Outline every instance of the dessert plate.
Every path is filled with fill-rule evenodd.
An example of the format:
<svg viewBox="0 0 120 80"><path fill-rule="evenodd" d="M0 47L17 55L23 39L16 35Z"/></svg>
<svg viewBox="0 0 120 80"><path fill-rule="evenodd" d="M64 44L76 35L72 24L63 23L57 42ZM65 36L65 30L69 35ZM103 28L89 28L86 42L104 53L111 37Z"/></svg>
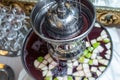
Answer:
<svg viewBox="0 0 120 80"><path fill-rule="evenodd" d="M107 68L109 65L111 61L112 57L112 43L111 38L107 30L100 25L100 24L96 22L95 25L92 30L88 36L85 40L86 40L86 49L83 53L83 55L78 58L80 59L76 59L77 65L71 67L74 67L74 71L73 69L72 74L70 74L68 75L66 72L66 76L67 76L71 76L67 78L72 78L72 80L78 79L79 80L95 80L99 78ZM37 80L43 80L49 75L51 79L49 80L53 80L57 78L57 80L59 80L58 77L59 76L55 76L55 75L50 69L51 73L52 74L44 74L44 69L39 67L36 67L35 61L38 61L39 65L36 66L38 66L42 63L37 60L40 57L47 61L47 59L45 59L45 56L48 55L47 43L45 42L34 33L33 30L31 30L26 38L24 42L22 53L22 61L26 71L34 78ZM49 64L52 64L50 63L48 63L48 64L43 67L48 67ZM74 60L71 60L72 64L74 64ZM82 68L78 66L80 66L81 64ZM79 72L79 68L81 68L80 70ZM81 70L81 74L79 73ZM68 64L67 66L69 67Z"/></svg>

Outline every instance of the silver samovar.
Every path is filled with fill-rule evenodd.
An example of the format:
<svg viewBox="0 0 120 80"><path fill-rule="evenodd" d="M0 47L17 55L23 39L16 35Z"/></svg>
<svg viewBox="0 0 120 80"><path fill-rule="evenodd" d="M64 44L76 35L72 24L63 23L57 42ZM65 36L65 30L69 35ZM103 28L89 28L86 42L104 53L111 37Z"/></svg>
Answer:
<svg viewBox="0 0 120 80"><path fill-rule="evenodd" d="M92 4L87 0L50 0L39 0L41 1L37 3L32 12L31 17L31 22L34 32L41 38L45 41L47 42L47 47L48 45L49 52L53 58L61 60L67 60L79 57L82 53L85 48L86 48L85 43L85 39L91 30L92 30L94 22L95 22L95 10Z"/></svg>

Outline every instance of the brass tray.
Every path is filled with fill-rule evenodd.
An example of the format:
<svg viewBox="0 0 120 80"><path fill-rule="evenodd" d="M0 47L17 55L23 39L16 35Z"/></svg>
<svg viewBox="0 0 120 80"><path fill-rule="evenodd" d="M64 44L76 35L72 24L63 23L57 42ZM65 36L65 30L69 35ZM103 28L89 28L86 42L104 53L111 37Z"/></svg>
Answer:
<svg viewBox="0 0 120 80"><path fill-rule="evenodd" d="M37 1L38 0L32 0L34 1L30 0L2 0L1 2L0 0L0 4L7 6L19 6L23 9L27 16L29 16L31 12L32 9Z"/></svg>
<svg viewBox="0 0 120 80"><path fill-rule="evenodd" d="M119 27L120 25L120 8L107 7L101 6L96 6L97 17L97 21L98 21L104 25L110 27L114 27L112 26L116 27Z"/></svg>

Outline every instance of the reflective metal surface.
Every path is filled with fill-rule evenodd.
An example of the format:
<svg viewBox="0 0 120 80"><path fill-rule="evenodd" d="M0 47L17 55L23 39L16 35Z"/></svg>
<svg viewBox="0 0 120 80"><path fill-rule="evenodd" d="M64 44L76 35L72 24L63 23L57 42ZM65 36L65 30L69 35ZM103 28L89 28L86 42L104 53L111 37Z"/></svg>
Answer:
<svg viewBox="0 0 120 80"><path fill-rule="evenodd" d="M58 0L52 1L54 0L49 0L47 3L43 4L44 5L40 7L40 3L44 3L44 1L42 1L38 2L36 6L34 8L31 14L31 21L32 27L36 34L40 37L47 42L48 42L48 48L51 53L51 54L53 57L57 57L60 59L69 59L74 58L79 56L85 48L84 41L83 39L88 35L93 27L93 25L95 21L95 11L94 7L89 1L83 0L80 2L76 0L75 1L67 0L63 0L60 4Z"/></svg>
<svg viewBox="0 0 120 80"><path fill-rule="evenodd" d="M52 37L56 39L62 39L60 40L65 39L71 38L73 35L78 35L76 34L80 33L81 30L79 30L83 27L82 24L83 26L82 20L83 22L83 19L81 15L80 9L82 8L80 8L81 6L79 2L78 4L74 2L65 1L63 2L59 3L61 2L59 2L56 4L52 6L51 7L47 13L46 17L47 15L46 20L47 20L46 23L47 24L46 29L50 37Z"/></svg>
<svg viewBox="0 0 120 80"><path fill-rule="evenodd" d="M73 40L81 39L85 38L87 35L91 30L93 26L93 24L95 21L95 9L94 9L92 4L90 3L89 2L89 1L82 0L81 2L84 3L80 6L82 6L82 10L84 11L81 11L85 14L87 15L85 16L89 16L86 18L89 18L91 22L87 30L80 35L74 38L68 39L64 40L66 39L62 40L56 40L49 38L46 37L45 34L43 34L41 30L43 29L39 29L42 27L40 27L44 21L44 18L48 9L53 5L55 4L55 1L50 1L52 2L48 4L49 3L45 3L48 5L43 6L43 8L39 8L37 7L40 5L36 5L31 14L31 18L32 22L31 20L32 26L36 34L43 38L43 39L48 41L49 43L54 42L58 43L59 42L60 43L65 41L66 42L75 41ZM36 9L39 9L39 12L34 12L36 11L38 10ZM37 3L40 4L40 2ZM89 6L88 8L86 7ZM40 23L41 21L41 25Z"/></svg>
<svg viewBox="0 0 120 80"><path fill-rule="evenodd" d="M9 66L4 64L0 64L0 80L15 80L14 73L12 69L11 70L11 66L10 68Z"/></svg>

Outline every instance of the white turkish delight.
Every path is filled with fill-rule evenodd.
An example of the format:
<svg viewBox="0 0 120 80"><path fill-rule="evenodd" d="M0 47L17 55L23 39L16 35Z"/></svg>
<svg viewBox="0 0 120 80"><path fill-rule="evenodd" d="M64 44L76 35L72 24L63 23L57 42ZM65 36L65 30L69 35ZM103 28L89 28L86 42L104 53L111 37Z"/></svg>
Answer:
<svg viewBox="0 0 120 80"><path fill-rule="evenodd" d="M76 69L79 71L80 70L82 70L83 66L82 68L82 64L79 64Z"/></svg>
<svg viewBox="0 0 120 80"><path fill-rule="evenodd" d="M108 35L106 34L102 35L101 34L102 39L104 39L108 37Z"/></svg>
<svg viewBox="0 0 120 80"><path fill-rule="evenodd" d="M97 41L102 41L103 40L101 36L100 35L97 39Z"/></svg>
<svg viewBox="0 0 120 80"><path fill-rule="evenodd" d="M47 60L50 56L50 54L47 54L44 58Z"/></svg>
<svg viewBox="0 0 120 80"><path fill-rule="evenodd" d="M89 68L89 65L87 64L83 64L83 69L88 68Z"/></svg>
<svg viewBox="0 0 120 80"><path fill-rule="evenodd" d="M75 76L75 80L82 80L82 78L77 76Z"/></svg>
<svg viewBox="0 0 120 80"><path fill-rule="evenodd" d="M93 53L97 53L95 54L99 53L99 51L96 47L93 51Z"/></svg>
<svg viewBox="0 0 120 80"><path fill-rule="evenodd" d="M110 59L111 55L107 54L105 55L106 59Z"/></svg>
<svg viewBox="0 0 120 80"><path fill-rule="evenodd" d="M48 68L49 67L45 66L40 69L42 70L48 70Z"/></svg>
<svg viewBox="0 0 120 80"><path fill-rule="evenodd" d="M97 48L100 53L104 51L104 48L102 46L98 46Z"/></svg>
<svg viewBox="0 0 120 80"><path fill-rule="evenodd" d="M80 77L81 75L81 77L85 76L84 71L78 71Z"/></svg>
<svg viewBox="0 0 120 80"><path fill-rule="evenodd" d="M103 58L104 57L98 56L97 57L98 61L99 60Z"/></svg>
<svg viewBox="0 0 120 80"><path fill-rule="evenodd" d="M97 76L99 76L103 73L101 71L97 70L96 72Z"/></svg>
<svg viewBox="0 0 120 80"><path fill-rule="evenodd" d="M49 70L53 69L55 66L51 64L49 64Z"/></svg>
<svg viewBox="0 0 120 80"><path fill-rule="evenodd" d="M90 42L86 41L86 47L90 47L90 45L91 47Z"/></svg>
<svg viewBox="0 0 120 80"><path fill-rule="evenodd" d="M84 61L84 63L88 63L89 61L90 60L85 58Z"/></svg>
<svg viewBox="0 0 120 80"><path fill-rule="evenodd" d="M44 65L46 64L41 63L38 67L40 69L46 66Z"/></svg>
<svg viewBox="0 0 120 80"><path fill-rule="evenodd" d="M84 71L84 73L90 73L90 69L89 68L85 68Z"/></svg>
<svg viewBox="0 0 120 80"><path fill-rule="evenodd" d="M96 59L93 60L93 65L98 65L98 60Z"/></svg>
<svg viewBox="0 0 120 80"><path fill-rule="evenodd" d="M111 47L111 43L108 43L104 45L107 47L105 48L110 49Z"/></svg>
<svg viewBox="0 0 120 80"><path fill-rule="evenodd" d="M79 64L77 60L73 62L73 66L78 66L78 64Z"/></svg>
<svg viewBox="0 0 120 80"><path fill-rule="evenodd" d="M108 65L109 61L104 59L102 59L97 61L100 61L98 62L104 65Z"/></svg>
<svg viewBox="0 0 120 80"><path fill-rule="evenodd" d="M40 64L37 60L36 60L34 61L34 65L37 69Z"/></svg>
<svg viewBox="0 0 120 80"><path fill-rule="evenodd" d="M105 60L104 65L108 65L109 61L110 60Z"/></svg>
<svg viewBox="0 0 120 80"><path fill-rule="evenodd" d="M105 60L106 59L102 59L98 60L99 63L104 64Z"/></svg>
<svg viewBox="0 0 120 80"><path fill-rule="evenodd" d="M111 50L110 49L105 52L105 53L111 55Z"/></svg>
<svg viewBox="0 0 120 80"><path fill-rule="evenodd" d="M100 33L101 37L103 35L107 35L106 31L104 30Z"/></svg>
<svg viewBox="0 0 120 80"><path fill-rule="evenodd" d="M92 41L91 39L91 44L93 44L97 42L96 38L95 40L94 38Z"/></svg>
<svg viewBox="0 0 120 80"><path fill-rule="evenodd" d="M93 77L90 77L87 79L92 80L97 80Z"/></svg>
<svg viewBox="0 0 120 80"><path fill-rule="evenodd" d="M98 23L93 24L96 25L94 26L100 28L102 26Z"/></svg>
<svg viewBox="0 0 120 80"><path fill-rule="evenodd" d="M50 56L47 60L50 64L53 60Z"/></svg>
<svg viewBox="0 0 120 80"><path fill-rule="evenodd" d="M84 72L85 71L76 71L78 72L74 72L73 75L74 76L76 76L81 77L85 75Z"/></svg>
<svg viewBox="0 0 120 80"><path fill-rule="evenodd" d="M94 72L98 71L97 70L97 67L91 67L91 71Z"/></svg>
<svg viewBox="0 0 120 80"><path fill-rule="evenodd" d="M52 60L51 65L56 66L58 65L58 63L54 61L53 62Z"/></svg>
<svg viewBox="0 0 120 80"><path fill-rule="evenodd" d="M89 73L85 73L86 78L87 77L91 77L92 75L90 72Z"/></svg>
<svg viewBox="0 0 120 80"><path fill-rule="evenodd" d="M72 68L73 67L73 63L67 63L67 66Z"/></svg>
<svg viewBox="0 0 120 80"><path fill-rule="evenodd" d="M73 70L73 68L68 68L67 70L67 74L70 75L72 74Z"/></svg>
<svg viewBox="0 0 120 80"><path fill-rule="evenodd" d="M91 59L96 59L97 55L97 53L92 53Z"/></svg>
<svg viewBox="0 0 120 80"><path fill-rule="evenodd" d="M53 76L53 75L51 71L47 71L49 72L45 75L48 76Z"/></svg>
<svg viewBox="0 0 120 80"><path fill-rule="evenodd" d="M48 65L48 61L44 60L42 63L46 65L47 63Z"/></svg>
<svg viewBox="0 0 120 80"><path fill-rule="evenodd" d="M102 73L104 71L106 67L104 66L100 66L99 69Z"/></svg>
<svg viewBox="0 0 120 80"><path fill-rule="evenodd" d="M73 76L80 76L81 74L80 75L78 71L76 72L75 73L74 71Z"/></svg>
<svg viewBox="0 0 120 80"><path fill-rule="evenodd" d="M43 72L42 70L42 75L45 76L47 75L48 70L44 70Z"/></svg>

